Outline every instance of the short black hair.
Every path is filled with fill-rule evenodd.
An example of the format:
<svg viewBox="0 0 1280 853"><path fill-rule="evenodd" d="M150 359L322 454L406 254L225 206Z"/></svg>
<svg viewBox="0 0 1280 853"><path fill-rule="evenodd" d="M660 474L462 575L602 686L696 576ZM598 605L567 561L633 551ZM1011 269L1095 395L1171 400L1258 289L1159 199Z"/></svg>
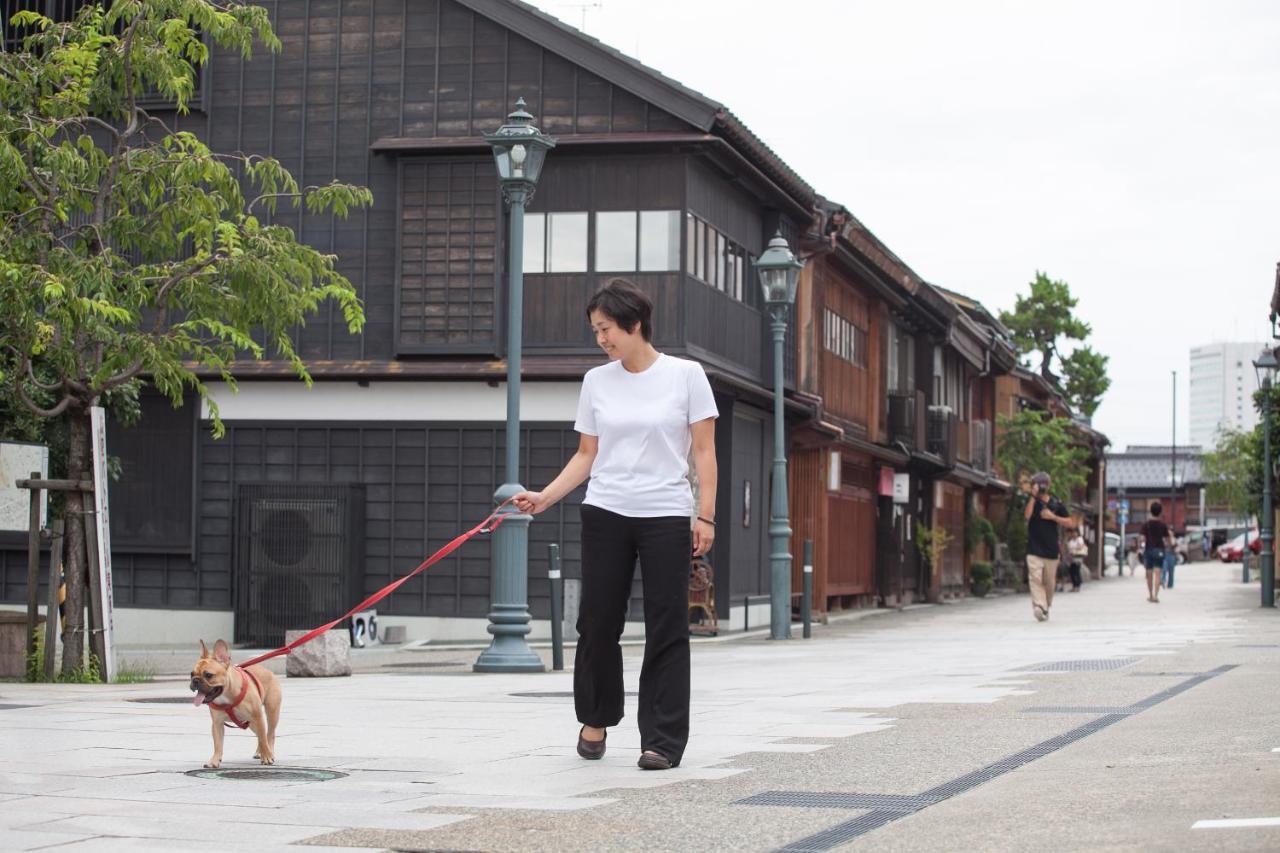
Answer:
<svg viewBox="0 0 1280 853"><path fill-rule="evenodd" d="M1157 518L1161 516L1163 508L1159 501L1154 501L1151 505L1149 510L1152 517L1156 517Z"/></svg>
<svg viewBox="0 0 1280 853"><path fill-rule="evenodd" d="M633 333L638 325L644 341L650 341L652 337L652 321L653 303L649 296L637 285L628 279L617 277L611 279L592 296L586 307L586 313L589 321L591 313L598 311L616 323L628 333Z"/></svg>

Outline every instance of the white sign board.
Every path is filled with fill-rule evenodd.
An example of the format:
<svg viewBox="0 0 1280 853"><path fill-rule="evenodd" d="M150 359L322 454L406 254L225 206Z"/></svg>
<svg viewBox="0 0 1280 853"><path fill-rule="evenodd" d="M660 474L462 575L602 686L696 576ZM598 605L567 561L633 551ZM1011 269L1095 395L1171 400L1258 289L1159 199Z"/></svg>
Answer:
<svg viewBox="0 0 1280 853"><path fill-rule="evenodd" d="M20 442L2 441L0 445L0 531L28 532L30 517L30 491L16 487L15 481L29 478L32 472L39 472L40 478L47 478L49 471L49 449L42 445ZM40 528L47 526L47 491L41 491Z"/></svg>
<svg viewBox="0 0 1280 853"><path fill-rule="evenodd" d="M893 491L892 498L894 504L905 504L909 502L910 482L910 475L907 473L899 473L895 472L893 479Z"/></svg>
<svg viewBox="0 0 1280 853"><path fill-rule="evenodd" d="M91 410L91 427L96 536L98 556L99 584L102 602L102 622L104 659L102 663L105 681L112 682L115 674L113 604L109 513L105 410L94 406Z"/></svg>

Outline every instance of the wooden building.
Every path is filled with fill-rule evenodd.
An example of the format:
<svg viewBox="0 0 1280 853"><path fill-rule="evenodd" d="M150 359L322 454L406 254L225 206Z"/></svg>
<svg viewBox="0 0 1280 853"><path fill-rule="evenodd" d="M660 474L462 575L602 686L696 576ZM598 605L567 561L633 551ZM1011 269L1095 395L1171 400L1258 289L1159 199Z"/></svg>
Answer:
<svg viewBox="0 0 1280 853"><path fill-rule="evenodd" d="M529 486L545 485L577 446L572 426L582 373L602 362L583 313L588 296L612 275L633 277L656 299L655 343L662 351L704 363L719 402L720 532L713 556L721 620L740 625L748 602L753 625L767 623L769 450L772 446L770 341L752 261L777 230L794 242L814 218L817 195L728 109L523 3L493 0L263 0L283 47L279 54L257 49L251 61L217 50L204 68L190 115L164 114L175 128L195 132L215 148L277 156L303 185L342 180L371 187L375 204L343 221L282 209L274 220L294 227L302 240L338 256L338 268L357 288L368 318L363 333L353 336L329 307L296 331L297 347L317 382L308 391L281 360L238 362L239 394L210 381L227 431L215 441L196 401L174 413L160 398L145 398L142 427L110 436L126 474L114 497L115 596L126 643L133 624L147 640L190 637L241 634L238 619L277 597L304 595L281 548L260 541L260 516L295 499L310 508L289 516L302 535L321 521L313 499L288 490L324 486L352 506L361 542L346 572L359 590L376 590L489 511L501 468L505 411L506 217L484 133L495 130L522 97L541 129L557 138L526 219L522 478ZM410 636L482 637L489 600L489 544L479 539L378 606L382 616L410 626ZM535 619L547 618L546 544L562 542L566 577L579 572L577 493L530 526L530 602ZM0 551L0 599L19 600L26 559L17 548ZM263 483L277 488L270 500L259 495Z"/></svg>

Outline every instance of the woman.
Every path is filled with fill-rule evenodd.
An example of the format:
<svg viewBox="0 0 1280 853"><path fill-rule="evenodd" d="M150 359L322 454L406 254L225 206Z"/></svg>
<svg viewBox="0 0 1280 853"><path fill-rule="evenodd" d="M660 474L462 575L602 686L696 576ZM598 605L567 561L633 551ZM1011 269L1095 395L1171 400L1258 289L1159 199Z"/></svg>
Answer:
<svg viewBox="0 0 1280 853"><path fill-rule="evenodd" d="M608 728L622 720L624 700L621 638L636 560L642 567L646 643L639 685L638 719L642 751L638 764L643 769L669 769L679 765L689 736L688 582L690 557L706 555L715 538L716 466L713 425L718 413L706 375L698 363L661 354L652 345L652 302L632 281L614 278L591 298L586 312L597 342L610 360L585 375L574 429L580 433L579 448L556 478L541 491L521 491L513 500L520 510L536 514L546 510L590 477L581 511L582 587L574 677L575 708L581 727L576 751L586 760L603 757ZM687 464L691 446L699 485L698 507L695 514Z"/></svg>

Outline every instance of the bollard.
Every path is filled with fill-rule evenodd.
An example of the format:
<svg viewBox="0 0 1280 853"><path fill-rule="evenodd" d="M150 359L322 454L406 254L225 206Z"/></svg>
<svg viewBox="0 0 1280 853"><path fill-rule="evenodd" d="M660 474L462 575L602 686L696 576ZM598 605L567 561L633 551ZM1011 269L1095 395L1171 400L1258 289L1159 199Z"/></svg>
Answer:
<svg viewBox="0 0 1280 853"><path fill-rule="evenodd" d="M1247 547L1242 555L1242 582L1248 584L1250 579L1249 570L1249 552Z"/></svg>
<svg viewBox="0 0 1280 853"><path fill-rule="evenodd" d="M563 641L563 585L560 560L559 545L552 543L548 545L550 591L550 609L552 652L552 669L557 671L564 670Z"/></svg>
<svg viewBox="0 0 1280 853"><path fill-rule="evenodd" d="M803 550L803 579L801 609L802 613L802 637L806 639L811 638L811 617L813 570L813 540L805 540Z"/></svg>
<svg viewBox="0 0 1280 853"><path fill-rule="evenodd" d="M744 597L744 633L749 630L749 619L750 597L749 595Z"/></svg>

